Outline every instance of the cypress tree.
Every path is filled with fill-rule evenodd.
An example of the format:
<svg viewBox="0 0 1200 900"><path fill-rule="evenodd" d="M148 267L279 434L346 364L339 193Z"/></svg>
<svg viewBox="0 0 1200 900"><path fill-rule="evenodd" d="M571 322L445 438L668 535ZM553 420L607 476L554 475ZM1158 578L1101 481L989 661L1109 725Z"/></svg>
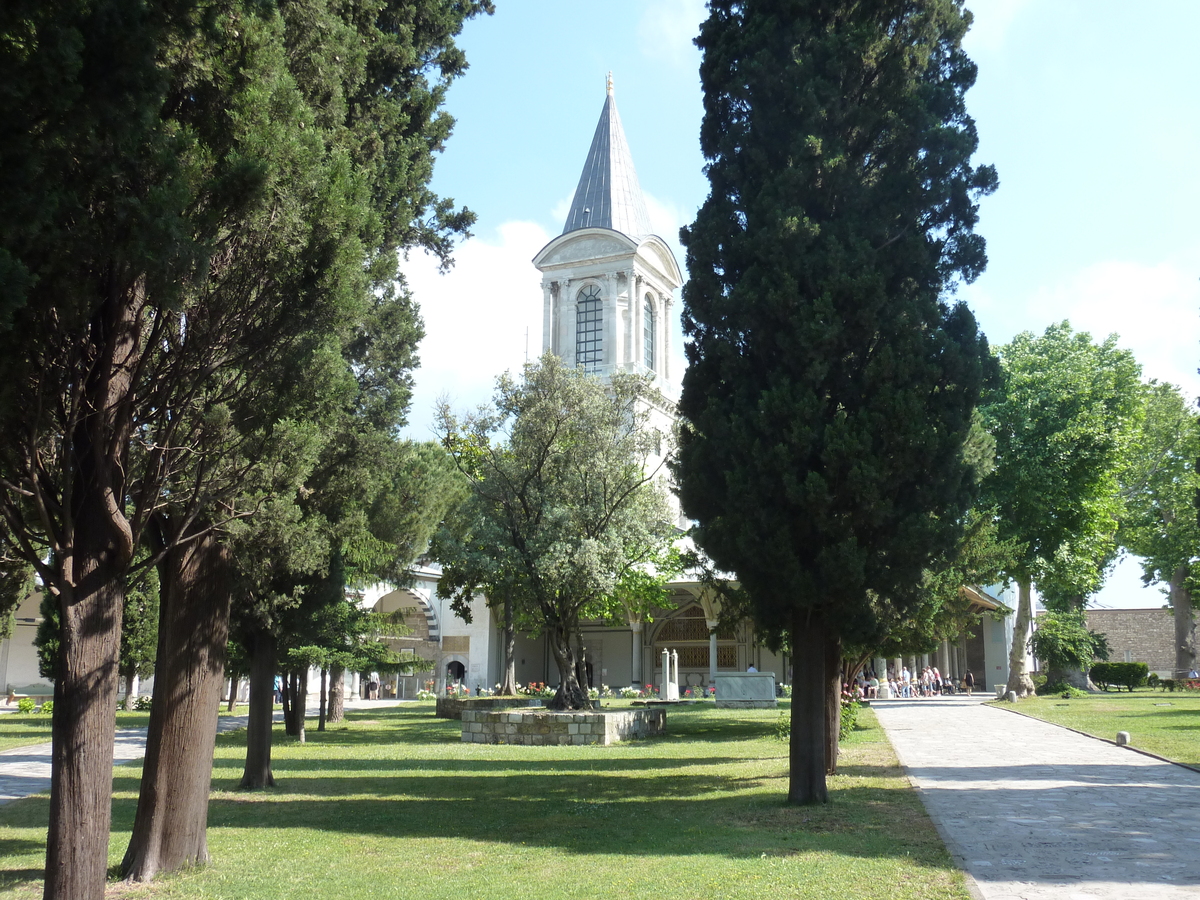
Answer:
<svg viewBox="0 0 1200 900"><path fill-rule="evenodd" d="M826 802L827 711L837 709L841 641L878 641L883 626L919 602L923 569L951 552L977 485L962 448L991 365L987 345L966 305L943 299L957 279L973 280L986 264L983 238L974 233L978 199L998 184L993 168L970 165L978 138L963 101L977 71L959 46L971 18L956 0L869 0L865 2L714 0L698 38L705 109L700 139L712 190L693 225L681 231L691 279L682 292L689 361L680 406L684 421L677 467L683 508L697 522L696 539L719 567L735 572L749 595L759 629L790 640L794 671L789 802Z"/></svg>

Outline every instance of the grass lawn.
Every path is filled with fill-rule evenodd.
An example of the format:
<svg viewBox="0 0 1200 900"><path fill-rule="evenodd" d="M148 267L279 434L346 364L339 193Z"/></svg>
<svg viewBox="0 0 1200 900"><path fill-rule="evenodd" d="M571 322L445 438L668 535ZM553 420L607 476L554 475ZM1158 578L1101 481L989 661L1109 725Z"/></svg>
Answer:
<svg viewBox="0 0 1200 900"><path fill-rule="evenodd" d="M609 747L527 747L462 744L459 722L434 719L431 704L350 713L347 721L299 746L276 735L274 792L236 792L244 754L243 732L219 736L208 837L213 864L146 887L110 887L109 898L295 898L460 900L464 897L543 899L608 895L637 898L865 898L965 900L969 895L869 709L863 712L860 729L844 746L842 773L830 780L833 803L821 808L786 807L786 747L773 738L776 711L725 711L706 706L668 711L668 736ZM0 892L19 898L39 897L48 801L43 795L0 807ZM138 769L130 765L116 770L111 864L118 864L126 845L136 803Z"/></svg>
<svg viewBox="0 0 1200 900"><path fill-rule="evenodd" d="M1021 713L1114 741L1118 731L1130 732L1132 745L1172 760L1200 768L1200 694L1189 692L1164 693L1159 691L1142 689L1129 693L1104 692L1077 699L1065 700L1057 696L1030 698L1019 702L1012 708ZM998 706L1008 706L1002 703L992 703Z"/></svg>
<svg viewBox="0 0 1200 900"><path fill-rule="evenodd" d="M26 714L14 712L0 715L0 751L51 741L51 715L37 712ZM149 720L149 711L130 712L118 711L116 715L116 725L117 729L128 728L147 727Z"/></svg>
<svg viewBox="0 0 1200 900"><path fill-rule="evenodd" d="M51 741L51 715L38 712L23 714L18 712L0 714L0 751L47 742ZM148 727L149 711L140 711L127 712L120 710L116 712L116 729L143 728ZM244 704L237 707L233 713L227 713L225 705L221 704L220 715L246 715L248 707Z"/></svg>

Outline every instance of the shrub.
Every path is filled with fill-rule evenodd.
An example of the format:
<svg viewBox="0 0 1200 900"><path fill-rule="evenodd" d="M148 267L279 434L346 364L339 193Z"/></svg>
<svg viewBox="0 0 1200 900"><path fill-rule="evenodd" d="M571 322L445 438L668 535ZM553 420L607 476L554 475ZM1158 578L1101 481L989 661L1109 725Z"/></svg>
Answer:
<svg viewBox="0 0 1200 900"><path fill-rule="evenodd" d="M436 700L436 694L432 691L423 688L418 690L416 696L417 700L423 701Z"/></svg>
<svg viewBox="0 0 1200 900"><path fill-rule="evenodd" d="M1109 662L1103 663L1098 662L1093 665L1089 674L1092 680L1106 692L1110 686L1124 687L1129 691L1146 684L1148 676L1148 665L1142 662L1116 663Z"/></svg>
<svg viewBox="0 0 1200 900"><path fill-rule="evenodd" d="M1150 673L1147 678L1147 686L1152 689L1158 687L1160 683L1160 679L1157 673Z"/></svg>
<svg viewBox="0 0 1200 900"><path fill-rule="evenodd" d="M1065 700L1078 700L1078 697L1087 697L1087 691L1082 691L1078 688L1065 682L1055 682L1047 685L1044 678L1038 689L1038 697L1061 697Z"/></svg>
<svg viewBox="0 0 1200 900"><path fill-rule="evenodd" d="M135 699L134 709L137 711L150 711L152 704L152 697L148 695L140 695Z"/></svg>
<svg viewBox="0 0 1200 900"><path fill-rule="evenodd" d="M788 684L783 684L779 686L780 696L786 698L790 698L792 695L792 685Z"/></svg>
<svg viewBox="0 0 1200 900"><path fill-rule="evenodd" d="M849 699L843 694L840 722L839 740L845 740L854 730L856 726L860 705L856 700Z"/></svg>
<svg viewBox="0 0 1200 900"><path fill-rule="evenodd" d="M23 697L18 700L17 705L18 711L21 713L33 713L36 707L36 703L34 699L30 697Z"/></svg>
<svg viewBox="0 0 1200 900"><path fill-rule="evenodd" d="M48 700L43 702L43 703L39 709L39 713L45 715L52 715L54 705L52 700Z"/></svg>

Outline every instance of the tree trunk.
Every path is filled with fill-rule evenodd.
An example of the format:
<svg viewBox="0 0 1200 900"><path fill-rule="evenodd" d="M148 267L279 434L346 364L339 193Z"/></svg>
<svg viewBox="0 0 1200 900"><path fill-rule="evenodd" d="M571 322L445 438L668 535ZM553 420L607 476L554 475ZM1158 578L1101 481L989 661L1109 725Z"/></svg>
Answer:
<svg viewBox="0 0 1200 900"><path fill-rule="evenodd" d="M331 668L331 672L326 721L330 723L337 723L343 721L344 717L345 669L337 666Z"/></svg>
<svg viewBox="0 0 1200 900"><path fill-rule="evenodd" d="M571 643L573 628L567 623L558 621L550 623L548 631L549 645L559 671L560 681L556 694L547 704L547 709L560 710L576 710L588 707L589 703L586 693L581 687L576 675L576 665Z"/></svg>
<svg viewBox="0 0 1200 900"><path fill-rule="evenodd" d="M227 706L227 712L233 713L236 708L237 697L241 679L234 675L230 680L230 691Z"/></svg>
<svg viewBox="0 0 1200 900"><path fill-rule="evenodd" d="M60 632L60 655L54 689L52 774L44 897L48 900L102 900L105 891L110 823L115 719L113 714L118 686L117 668L123 601L122 579L114 550L89 552L81 539L75 546L76 571L85 573L69 596L66 592L59 598ZM79 522L76 534L84 531L84 522Z"/></svg>
<svg viewBox="0 0 1200 900"><path fill-rule="evenodd" d="M144 284L139 280L126 288L107 283L105 296L78 348L90 362L80 381L79 418L65 438L67 457L75 467L68 475L67 509L62 514L64 553L59 565L60 655L55 683L52 725L52 771L44 889L44 900L103 900L107 870L119 649L124 597L124 578L133 555L133 534L124 514L126 460L132 426L132 377L140 358Z"/></svg>
<svg viewBox="0 0 1200 900"><path fill-rule="evenodd" d="M301 743L305 743L305 717L307 698L307 669L301 672L291 672L285 680L284 689L286 699L285 714L285 734L294 737Z"/></svg>
<svg viewBox="0 0 1200 900"><path fill-rule="evenodd" d="M319 705L318 728L318 732L325 732L327 709L327 684L328 670L323 667L320 671Z"/></svg>
<svg viewBox="0 0 1200 900"><path fill-rule="evenodd" d="M159 874L208 861L206 826L218 711L224 682L224 666L228 635L233 563L230 552L210 533L169 550L163 562L159 637L155 683L138 806L131 839L121 867L121 874L128 881L147 881Z"/></svg>
<svg viewBox="0 0 1200 900"><path fill-rule="evenodd" d="M1019 595L1017 612L1009 661L1009 675L1006 691L1014 692L1019 699L1034 694L1034 685L1027 669L1027 651L1029 631L1032 617L1031 582L1028 578L1018 581Z"/></svg>
<svg viewBox="0 0 1200 900"><path fill-rule="evenodd" d="M825 661L826 719L825 750L825 770L827 775L837 775L837 764L839 749L841 715L842 673L841 641L835 637L827 639Z"/></svg>
<svg viewBox="0 0 1200 900"><path fill-rule="evenodd" d="M1048 668L1047 673L1047 685L1065 684L1083 691L1096 691L1095 687L1091 682L1086 672L1076 668Z"/></svg>
<svg viewBox="0 0 1200 900"><path fill-rule="evenodd" d="M514 605L512 599L506 599L504 603L504 626L502 642L503 652L503 663L501 684L499 690L499 694L505 696L516 696L515 667L515 618Z"/></svg>
<svg viewBox="0 0 1200 900"><path fill-rule="evenodd" d="M1170 582L1170 600L1173 607L1175 642L1175 670L1173 674L1175 679L1186 679L1196 662L1193 609L1190 593L1186 586L1189 568L1186 564L1175 569Z"/></svg>
<svg viewBox="0 0 1200 900"><path fill-rule="evenodd" d="M271 765L273 723L275 660L275 636L269 629L259 629L250 638L250 693L247 729L247 745L244 772L239 787L245 789L259 789L275 786Z"/></svg>
<svg viewBox="0 0 1200 900"><path fill-rule="evenodd" d="M793 656L793 684L789 754L790 765L788 803L803 805L828 802L826 780L826 731L828 716L827 664L828 642L823 621L816 615L810 615L806 610L794 610L792 618L790 639Z"/></svg>

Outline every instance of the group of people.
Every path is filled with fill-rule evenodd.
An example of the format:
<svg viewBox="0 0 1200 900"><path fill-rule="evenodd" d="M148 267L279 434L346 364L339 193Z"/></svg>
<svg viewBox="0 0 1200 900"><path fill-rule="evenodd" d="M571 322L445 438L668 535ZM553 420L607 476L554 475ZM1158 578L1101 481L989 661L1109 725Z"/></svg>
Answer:
<svg viewBox="0 0 1200 900"><path fill-rule="evenodd" d="M879 698L879 688L886 683L891 697L900 699L927 698L945 694L953 694L961 691L971 696L975 685L973 673L968 669L959 683L951 675L943 675L936 666L925 666L921 672L913 673L905 664L898 673L890 666L885 676L886 681L882 681L873 669L862 670L857 676L855 682L855 695L867 699Z"/></svg>

